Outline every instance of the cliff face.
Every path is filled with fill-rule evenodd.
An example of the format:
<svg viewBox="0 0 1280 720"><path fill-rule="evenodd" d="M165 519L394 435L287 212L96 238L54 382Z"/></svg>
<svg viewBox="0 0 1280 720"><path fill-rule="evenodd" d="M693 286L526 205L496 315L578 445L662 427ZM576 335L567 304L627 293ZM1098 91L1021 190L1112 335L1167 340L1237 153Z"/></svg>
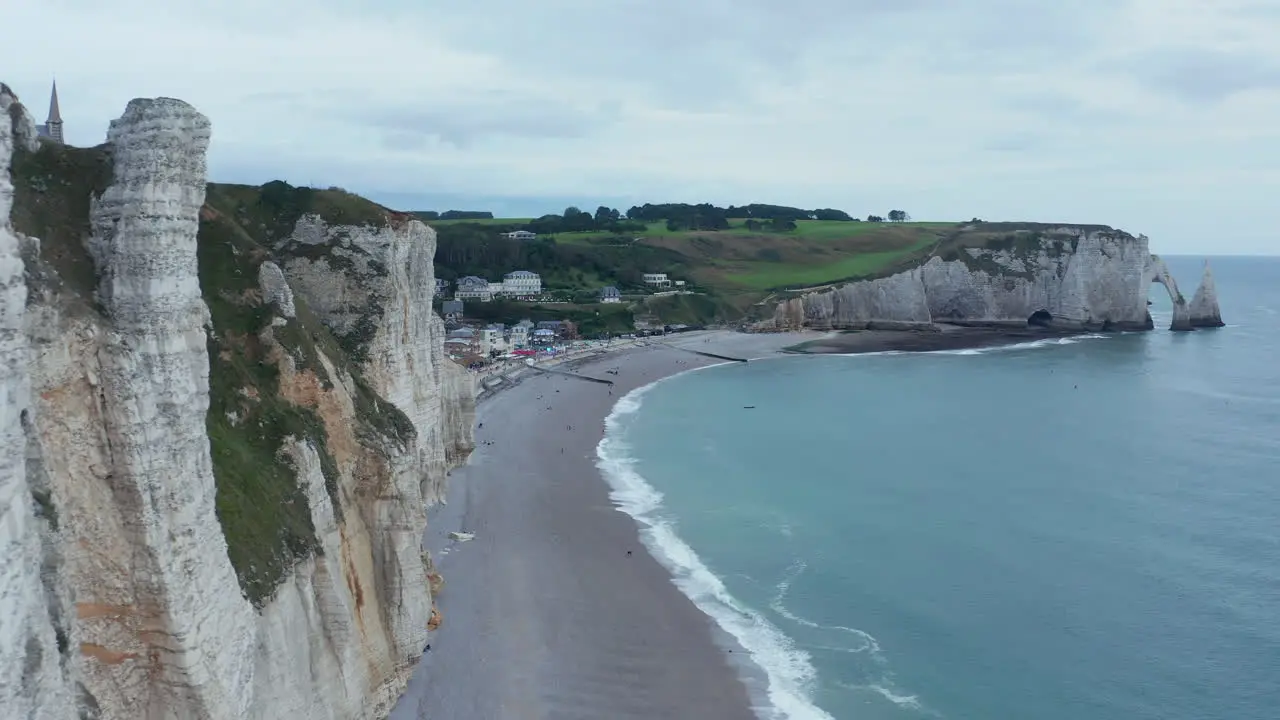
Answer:
<svg viewBox="0 0 1280 720"><path fill-rule="evenodd" d="M21 141L12 166L17 189L9 228L11 118L30 119L9 93L0 96L0 320L0 544L6 558L0 592L20 602L0 623L0 705L22 717L284 717L357 718L383 716L398 695L425 642L432 601L420 542L426 503L440 496L447 467L463 461L472 447L470 375L442 360L441 324L431 311L433 234L423 226L348 194L284 187L205 186L209 121L182 101L133 100L101 148L83 149ZM327 264L295 236L337 219L352 243L326 245ZM331 287L350 288L342 304L332 305Z"/></svg>
<svg viewBox="0 0 1280 720"><path fill-rule="evenodd" d="M47 583L42 570L55 559L47 551L54 528L47 493L27 471L28 460L29 412L29 384L26 376L27 344L23 330L24 308L27 295L19 242L8 220L14 192L8 171L15 140L9 106L12 101L7 88L0 86L0 181L0 555L5 559L0 567L0 595L5 605L0 618L0 705L8 716L23 718L73 718L72 679L67 671L69 649L62 609ZM40 469L36 465L30 474L37 475Z"/></svg>
<svg viewBox="0 0 1280 720"><path fill-rule="evenodd" d="M1025 325L1029 323L1074 330L1102 330L1149 329L1152 323L1147 308L1147 292L1151 282L1161 283L1169 293L1174 312L1171 330L1191 330L1193 313L1163 261L1149 252L1147 238L1100 227L1019 226L1012 230L960 233L917 267L883 278L852 282L839 287L785 300L777 306L771 325L784 330L806 326L821 329L930 328L936 322L983 325Z"/></svg>

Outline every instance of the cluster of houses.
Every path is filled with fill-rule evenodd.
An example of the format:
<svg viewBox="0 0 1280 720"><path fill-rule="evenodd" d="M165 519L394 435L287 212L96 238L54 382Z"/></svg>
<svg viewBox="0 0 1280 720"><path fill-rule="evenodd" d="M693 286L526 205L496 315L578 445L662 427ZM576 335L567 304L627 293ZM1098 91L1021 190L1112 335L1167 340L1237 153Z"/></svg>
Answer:
<svg viewBox="0 0 1280 720"><path fill-rule="evenodd" d="M495 282L476 276L466 276L457 280L452 296L454 301L470 301L488 302L501 297L528 300L540 297L543 290L541 278L537 273L523 270L518 270L505 274L501 282ZM671 280L666 273L646 273L642 276L645 284L656 289L683 288L687 283L682 280ZM618 288L613 286L604 286L596 292L601 303L621 303L622 296ZM442 297L449 295L450 282L438 277L435 281L435 296Z"/></svg>
<svg viewBox="0 0 1280 720"><path fill-rule="evenodd" d="M493 323L483 327L463 326L457 327L449 332L445 341L445 353L456 359L472 357L480 361L503 355L516 356L529 355L571 342L576 336L577 329L572 322L561 320L539 321L523 320L509 327L501 323Z"/></svg>

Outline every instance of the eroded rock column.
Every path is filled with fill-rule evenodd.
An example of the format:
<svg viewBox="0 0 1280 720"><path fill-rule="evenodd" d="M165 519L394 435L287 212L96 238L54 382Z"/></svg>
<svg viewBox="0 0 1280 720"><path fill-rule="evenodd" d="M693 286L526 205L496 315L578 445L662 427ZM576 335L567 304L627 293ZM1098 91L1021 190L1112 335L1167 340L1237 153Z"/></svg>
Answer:
<svg viewBox="0 0 1280 720"><path fill-rule="evenodd" d="M119 612L131 612L141 650L106 648L85 663L95 695L113 695L114 688L135 687L134 697L118 697L114 706L137 717L241 717L247 705L253 653L252 610L240 594L215 510L215 492L206 422L209 397L206 331L209 315L198 285L196 244L199 211L204 201L210 122L183 101L161 98L132 100L121 118L112 122L107 138L114 148L114 181L90 212L94 231L91 247L100 280L97 293L110 323L102 354L102 389L111 457L111 489L125 522L134 570L133 605Z"/></svg>
<svg viewBox="0 0 1280 720"><path fill-rule="evenodd" d="M1222 319L1216 291L1216 286L1208 260L1206 260L1200 285L1194 295L1189 308L1190 322L1193 327L1223 327L1225 324Z"/></svg>

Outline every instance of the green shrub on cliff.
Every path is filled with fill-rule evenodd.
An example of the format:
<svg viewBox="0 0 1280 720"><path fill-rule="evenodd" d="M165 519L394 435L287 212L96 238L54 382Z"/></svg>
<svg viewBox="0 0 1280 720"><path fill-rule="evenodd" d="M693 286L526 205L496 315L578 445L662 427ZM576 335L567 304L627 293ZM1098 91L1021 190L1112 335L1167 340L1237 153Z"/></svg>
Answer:
<svg viewBox="0 0 1280 720"><path fill-rule="evenodd" d="M339 489L339 469L328 449L325 427L315 410L292 403L280 396L280 371L260 337L273 315L262 303L258 288L258 268L272 255L265 247L293 229L281 219L312 211L332 220L385 222L386 218L372 202L362 206L337 190L296 193L283 200L278 186L268 191L264 202L243 186L212 186L202 216L199 237L200 283L212 317L213 330L209 340L211 401L208 422L217 491L217 506L231 559L246 595L258 605L268 597L295 562L319 550L308 506L291 461L281 452L287 437L309 440L318 451L328 493L339 520L346 505ZM374 393L341 343L311 312L302 298L295 296L296 317L271 328L271 335L300 371L312 370L325 388L332 388L337 378L330 378L319 356L322 352L336 368L352 375L358 437L375 446L407 443L416 432L404 413ZM250 217L262 241L252 236L235 218ZM335 196L343 205L333 214Z"/></svg>
<svg viewBox="0 0 1280 720"><path fill-rule="evenodd" d="M113 177L109 147L79 148L52 143L43 143L37 152L17 151L14 155L11 171L15 191L11 219L14 226L21 233L41 239L41 258L53 268L66 287L86 302L90 302L97 283L93 263L87 249L87 241L91 234L89 215L91 198L104 192Z"/></svg>

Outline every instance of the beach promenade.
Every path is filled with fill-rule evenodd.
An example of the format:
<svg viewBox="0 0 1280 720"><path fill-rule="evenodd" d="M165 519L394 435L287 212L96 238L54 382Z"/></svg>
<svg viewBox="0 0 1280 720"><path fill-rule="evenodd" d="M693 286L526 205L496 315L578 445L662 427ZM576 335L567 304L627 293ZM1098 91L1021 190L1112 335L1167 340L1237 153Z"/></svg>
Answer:
<svg viewBox="0 0 1280 720"><path fill-rule="evenodd" d="M561 376L532 373L479 404L476 450L468 465L451 473L448 504L432 510L424 540L445 580L438 602L443 621L391 718L445 720L652 718L752 719L752 700L736 663L730 663L730 640L674 586L667 572L640 544L635 521L615 508L594 462L605 418L624 393L666 376L719 361L652 342L587 359L578 372L615 381L614 387ZM737 357L765 357L798 340L796 336L743 334L714 331L664 338L666 342ZM447 538L451 530L476 534L464 543Z"/></svg>

